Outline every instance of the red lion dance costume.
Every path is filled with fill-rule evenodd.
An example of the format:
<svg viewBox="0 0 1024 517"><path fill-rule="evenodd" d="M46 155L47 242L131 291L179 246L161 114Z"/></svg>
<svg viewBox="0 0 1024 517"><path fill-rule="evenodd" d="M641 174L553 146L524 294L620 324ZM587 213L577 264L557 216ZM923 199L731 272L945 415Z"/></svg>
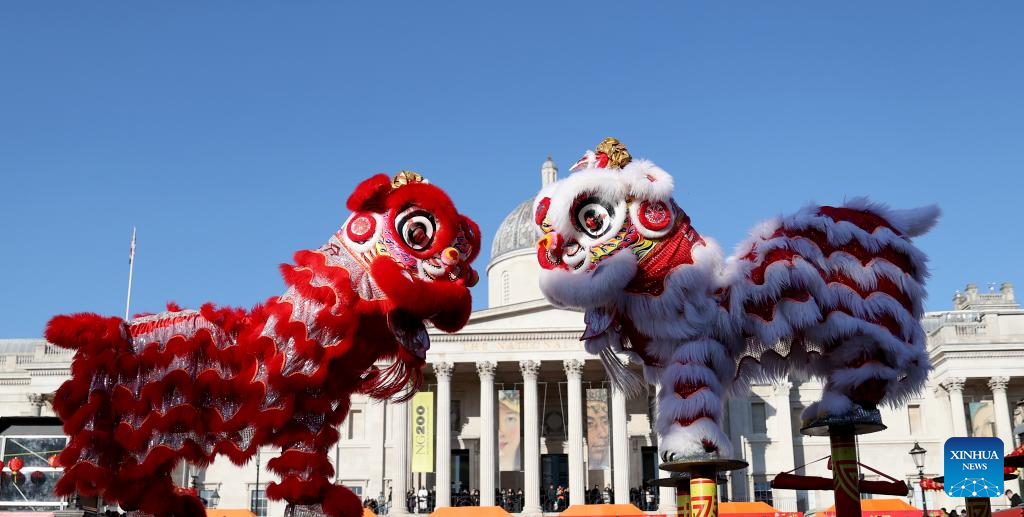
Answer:
<svg viewBox="0 0 1024 517"><path fill-rule="evenodd" d="M899 405L922 388L930 368L920 321L927 259L909 240L934 226L940 211L933 206L912 210L894 210L857 198L840 207L810 205L793 215L763 222L733 256L725 260L715 242L701 236L672 198L673 178L648 160L633 160L623 144L610 138L578 161L569 177L545 187L535 200L536 222L544 236L538 244L542 291L553 304L586 310L586 349L602 357L612 379L629 392L646 389L613 355L616 351L643 365L646 379L660 387L657 426L664 460L732 458L731 442L721 426L726 394L755 377L774 377L800 371L825 379L823 398L803 412L805 424L814 428L824 422L878 420L878 404Z"/></svg>
<svg viewBox="0 0 1024 517"><path fill-rule="evenodd" d="M346 488L329 483L334 471L326 453L339 437L336 427L348 414L351 394L359 392L377 398L408 397L418 388L429 342L424 320L444 331L455 332L465 324L472 308L469 288L478 278L470 264L479 250L479 230L471 220L459 214L446 194L414 173L402 171L393 180L378 174L359 185L346 204L354 213L321 249L296 252L294 265L281 266L288 291L249 311L205 305L197 311L168 306L170 311L126 321L92 314L57 316L49 324L45 335L51 343L76 350L71 379L57 391L53 405L71 439L59 461L67 467L56 489L61 494L97 494L126 508L158 515L205 515L196 496L176 494L169 474L181 459L203 467L221 453L237 464L245 464L263 444L281 447L283 452L267 465L281 480L267 486L267 496L335 516L355 517L362 514L360 499ZM380 371L374 364L387 359L391 364Z"/></svg>

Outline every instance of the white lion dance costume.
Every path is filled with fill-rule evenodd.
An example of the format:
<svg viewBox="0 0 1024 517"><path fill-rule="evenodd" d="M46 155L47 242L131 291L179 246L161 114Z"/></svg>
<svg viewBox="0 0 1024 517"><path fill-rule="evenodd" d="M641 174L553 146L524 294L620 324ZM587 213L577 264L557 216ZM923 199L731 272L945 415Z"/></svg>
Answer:
<svg viewBox="0 0 1024 517"><path fill-rule="evenodd" d="M608 138L576 163L569 177L544 187L535 200L536 222L543 235L538 244L542 291L554 305L585 309L587 351L601 356L614 381L629 392L644 388L613 358L616 351L643 365L646 379L661 386L656 427L665 460L732 456L731 443L721 426L726 393L756 376L780 376L796 371L825 379L823 398L803 412L804 423L877 414L877 404L899 405L922 388L930 368L920 321L927 259L909 240L930 230L940 214L936 206L897 211L858 197L839 207L809 205L791 216L775 218L759 225L727 260L716 244L694 230L687 215L672 199L673 177L648 160L633 160L623 144Z"/></svg>

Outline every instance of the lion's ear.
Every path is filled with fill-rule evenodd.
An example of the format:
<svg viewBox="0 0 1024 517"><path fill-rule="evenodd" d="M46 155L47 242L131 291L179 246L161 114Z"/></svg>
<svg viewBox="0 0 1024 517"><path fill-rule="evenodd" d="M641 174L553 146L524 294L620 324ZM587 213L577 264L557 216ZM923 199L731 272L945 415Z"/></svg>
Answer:
<svg viewBox="0 0 1024 517"><path fill-rule="evenodd" d="M384 198L392 189L391 179L385 174L377 174L360 183L348 199L346 205L349 210L354 211L369 211L380 212L384 207Z"/></svg>

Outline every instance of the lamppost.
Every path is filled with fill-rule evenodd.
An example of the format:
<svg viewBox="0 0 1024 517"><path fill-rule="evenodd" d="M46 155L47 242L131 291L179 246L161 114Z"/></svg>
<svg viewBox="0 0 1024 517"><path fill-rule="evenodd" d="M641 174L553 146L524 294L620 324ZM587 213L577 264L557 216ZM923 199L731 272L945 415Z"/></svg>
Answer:
<svg viewBox="0 0 1024 517"><path fill-rule="evenodd" d="M922 500L922 504L924 513L924 517L928 516L925 490L923 484L924 479L923 470L925 462L925 455L927 451L919 445L919 443L915 441L914 447L909 452L915 465L918 469L919 477L919 487L921 488Z"/></svg>

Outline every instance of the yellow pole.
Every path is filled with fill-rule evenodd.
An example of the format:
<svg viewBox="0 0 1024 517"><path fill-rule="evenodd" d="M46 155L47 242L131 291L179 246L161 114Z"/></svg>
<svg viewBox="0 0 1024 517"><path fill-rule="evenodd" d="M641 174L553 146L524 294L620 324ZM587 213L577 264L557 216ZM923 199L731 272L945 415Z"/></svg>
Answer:
<svg viewBox="0 0 1024 517"><path fill-rule="evenodd" d="M676 495L677 517L691 517L691 503L690 486L689 482L681 482L676 487Z"/></svg>
<svg viewBox="0 0 1024 517"><path fill-rule="evenodd" d="M714 478L716 473L712 470L710 477L706 471L699 475L695 472L690 481L690 500L691 508L690 517L717 517L718 513L717 490L717 486Z"/></svg>

